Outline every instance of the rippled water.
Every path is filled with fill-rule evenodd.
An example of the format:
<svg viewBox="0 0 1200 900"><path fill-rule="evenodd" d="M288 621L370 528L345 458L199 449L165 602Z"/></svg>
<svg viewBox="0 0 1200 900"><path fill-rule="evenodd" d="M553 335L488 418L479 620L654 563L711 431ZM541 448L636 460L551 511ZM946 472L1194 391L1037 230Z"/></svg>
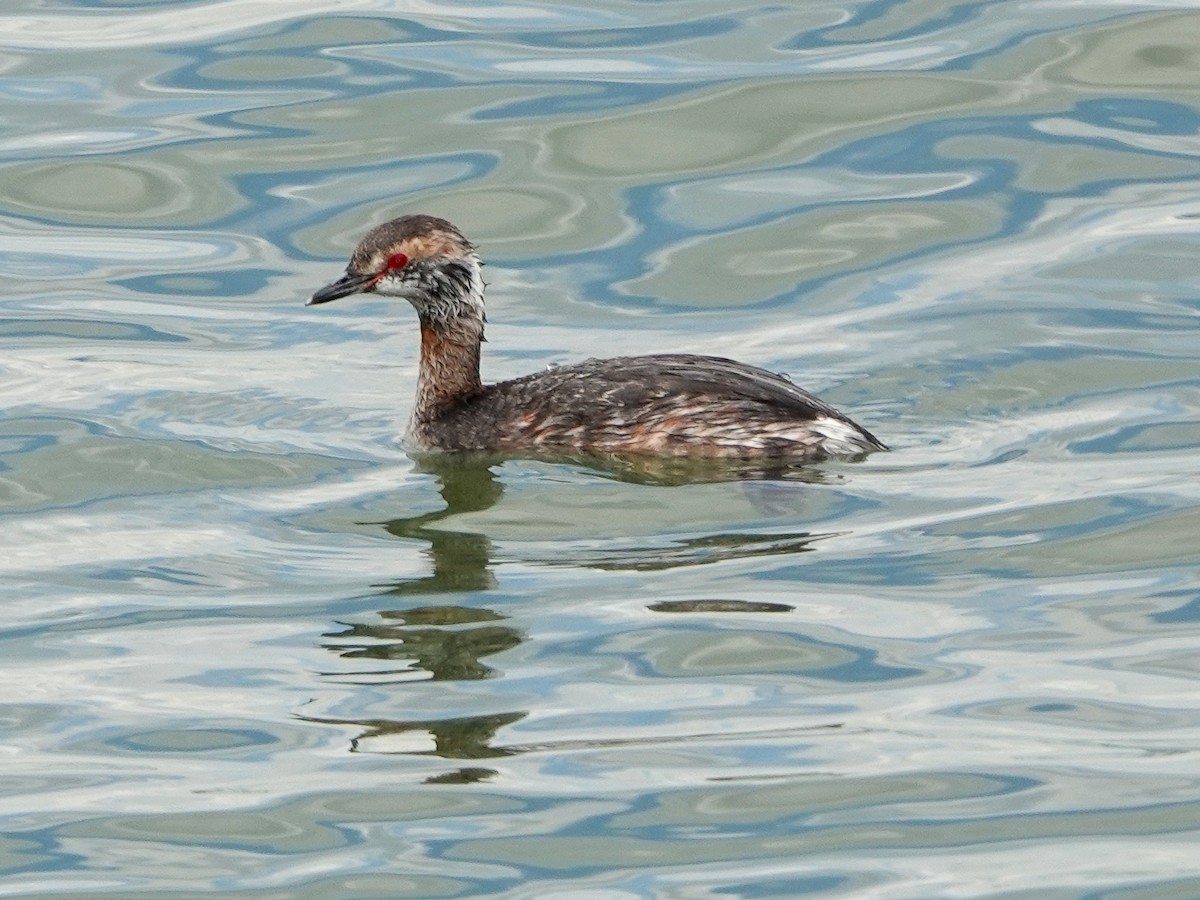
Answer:
<svg viewBox="0 0 1200 900"><path fill-rule="evenodd" d="M473 4L441 2L16 2L0 13L0 266L0 584L0 891L3 895L329 897L551 896L1200 897L1200 289L1199 13L1188 3L825 2L737 7L709 1ZM489 378L592 355L687 350L731 355L790 374L874 429L895 450L789 480L724 482L680 472L603 472L559 463L411 460L398 443L414 382L414 317L378 299L303 308L367 226L415 209L451 217L490 261Z"/></svg>

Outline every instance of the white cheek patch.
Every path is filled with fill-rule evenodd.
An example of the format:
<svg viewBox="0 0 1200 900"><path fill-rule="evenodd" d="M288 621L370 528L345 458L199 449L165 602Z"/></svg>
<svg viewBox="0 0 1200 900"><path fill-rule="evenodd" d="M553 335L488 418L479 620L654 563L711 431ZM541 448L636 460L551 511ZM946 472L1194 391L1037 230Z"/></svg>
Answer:
<svg viewBox="0 0 1200 900"><path fill-rule="evenodd" d="M400 297L416 303L424 297L424 293L416 282L404 278L400 271L394 271L386 274L376 281L374 287L374 292L382 295Z"/></svg>

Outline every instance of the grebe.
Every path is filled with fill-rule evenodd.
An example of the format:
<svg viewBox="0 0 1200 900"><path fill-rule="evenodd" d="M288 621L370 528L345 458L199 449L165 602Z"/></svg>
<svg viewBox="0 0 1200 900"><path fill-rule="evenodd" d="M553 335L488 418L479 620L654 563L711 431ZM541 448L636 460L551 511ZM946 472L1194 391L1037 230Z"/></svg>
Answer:
<svg viewBox="0 0 1200 900"><path fill-rule="evenodd" d="M408 215L378 226L365 235L353 253L343 276L314 293L307 306L366 292L407 299L417 311L422 339L415 404L409 425L409 439L423 451L527 451L736 459L784 458L802 463L834 456L858 456L886 448L877 438L829 405L776 374L724 358L675 354L593 359L490 385L480 381L480 345L484 338L484 284L475 248L449 221L426 215Z"/></svg>

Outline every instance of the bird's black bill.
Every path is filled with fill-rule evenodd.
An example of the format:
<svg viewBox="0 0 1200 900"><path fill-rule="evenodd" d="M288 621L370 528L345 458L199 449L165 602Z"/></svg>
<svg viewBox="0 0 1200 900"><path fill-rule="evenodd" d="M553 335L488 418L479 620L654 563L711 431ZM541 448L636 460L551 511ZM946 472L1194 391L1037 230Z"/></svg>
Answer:
<svg viewBox="0 0 1200 900"><path fill-rule="evenodd" d="M317 290L307 302L306 305L315 305L332 301L360 292L371 285L375 279L375 275L347 272L343 277Z"/></svg>

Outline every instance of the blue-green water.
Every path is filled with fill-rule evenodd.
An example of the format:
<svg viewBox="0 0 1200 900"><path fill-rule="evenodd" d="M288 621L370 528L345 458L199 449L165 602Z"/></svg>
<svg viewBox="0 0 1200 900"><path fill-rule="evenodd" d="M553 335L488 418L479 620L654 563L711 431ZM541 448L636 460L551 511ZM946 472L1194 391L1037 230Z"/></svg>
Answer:
<svg viewBox="0 0 1200 900"><path fill-rule="evenodd" d="M735 6L701 0L655 3L264 2L110 3L16 1L0 12L0 809L0 895L327 897L1200 897L1200 100L1200 13L1187 4L849 2ZM492 380L591 355L682 350L730 355L795 376L895 447L862 463L828 463L801 480L726 482L517 460L491 466L410 460L398 442L414 386L415 323L409 309L370 299L304 309L366 227L413 210L448 216L481 246L490 284L485 373Z"/></svg>

